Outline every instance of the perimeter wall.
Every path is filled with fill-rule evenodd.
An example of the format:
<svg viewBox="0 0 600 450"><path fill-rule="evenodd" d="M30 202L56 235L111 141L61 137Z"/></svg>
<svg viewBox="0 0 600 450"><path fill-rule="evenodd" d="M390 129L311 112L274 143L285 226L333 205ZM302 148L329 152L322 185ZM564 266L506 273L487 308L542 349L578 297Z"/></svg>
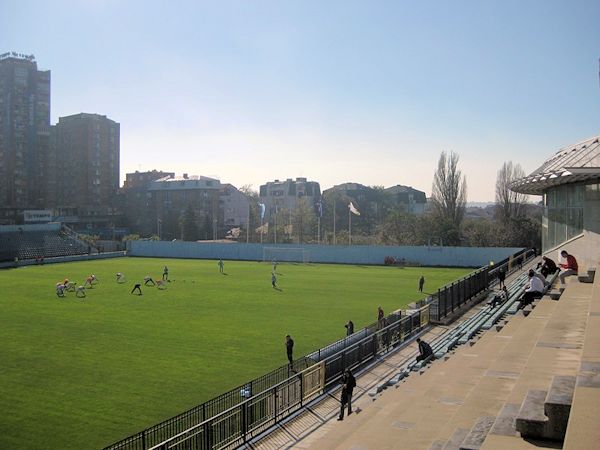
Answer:
<svg viewBox="0 0 600 450"><path fill-rule="evenodd" d="M272 249L276 248L283 253L287 248L288 252L274 258L280 261L302 261L303 253L297 249L304 249L304 256L309 263L329 263L382 265L386 256L394 257L399 261L404 259L408 265L469 267L479 267L502 260L517 252L520 248L412 246L358 246L306 245L279 244L211 243L203 243L179 241L127 241L127 256L204 259L213 259L262 261L265 254L273 254Z"/></svg>

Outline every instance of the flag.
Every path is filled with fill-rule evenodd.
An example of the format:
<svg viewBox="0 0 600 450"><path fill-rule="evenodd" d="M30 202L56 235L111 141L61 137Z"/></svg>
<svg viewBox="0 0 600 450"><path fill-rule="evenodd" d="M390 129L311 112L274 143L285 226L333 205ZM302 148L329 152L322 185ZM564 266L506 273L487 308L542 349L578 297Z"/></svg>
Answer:
<svg viewBox="0 0 600 450"><path fill-rule="evenodd" d="M265 211L265 205L264 203L260 203L258 204L260 215L261 220L264 219Z"/></svg>
<svg viewBox="0 0 600 450"><path fill-rule="evenodd" d="M350 202L348 206L349 210L354 214L360 216L360 212L356 209L352 202Z"/></svg>
<svg viewBox="0 0 600 450"><path fill-rule="evenodd" d="M322 199L319 199L316 204L317 213L318 217L322 218L323 214L323 210Z"/></svg>

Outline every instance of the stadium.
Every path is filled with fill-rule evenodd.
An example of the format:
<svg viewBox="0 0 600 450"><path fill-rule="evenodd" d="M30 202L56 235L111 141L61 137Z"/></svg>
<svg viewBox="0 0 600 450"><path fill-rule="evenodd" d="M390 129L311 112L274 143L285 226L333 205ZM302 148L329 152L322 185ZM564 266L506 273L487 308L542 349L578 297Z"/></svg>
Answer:
<svg viewBox="0 0 600 450"><path fill-rule="evenodd" d="M394 430L412 448L498 448L507 445L550 447L564 441L565 448L591 448L598 437L579 416L588 414L591 399L596 395L595 328L589 326L598 313L594 288L596 230L586 214L595 210L597 198L586 195L581 231L561 242L558 224L550 222L544 240L547 256L565 248L579 256L580 274L558 290L557 273L546 277L547 294L521 309L518 302L527 284L526 271L540 260L532 250L513 248L411 247L234 244L151 241L128 241L126 252L96 253L61 224L1 226L3 301L3 408L12 412L3 422L2 447L15 448L28 441L30 448L184 449L233 448L284 448L307 445L313 448L344 448L352 443L381 447L390 437L385 425L391 419ZM514 189L547 193L574 184L592 192L589 171L566 170L552 158L539 171L514 184ZM338 414L341 375L349 368L357 375L356 415L334 430L323 426ZM502 271L506 275L507 297L499 309L486 302ZM432 354L418 363L414 360L417 336L431 342ZM599 147L597 138L558 152L559 157ZM67 289L60 296L54 285L81 286L87 278L83 299ZM292 364L285 362L284 335L295 339ZM411 263L400 266L383 266L389 255ZM548 166L564 175L554 185ZM343 325L352 319L355 332L347 336ZM427 282L422 293L415 286L422 275ZM387 313L375 320L378 306ZM377 438L366 430L381 430ZM431 435L431 423L440 429Z"/></svg>

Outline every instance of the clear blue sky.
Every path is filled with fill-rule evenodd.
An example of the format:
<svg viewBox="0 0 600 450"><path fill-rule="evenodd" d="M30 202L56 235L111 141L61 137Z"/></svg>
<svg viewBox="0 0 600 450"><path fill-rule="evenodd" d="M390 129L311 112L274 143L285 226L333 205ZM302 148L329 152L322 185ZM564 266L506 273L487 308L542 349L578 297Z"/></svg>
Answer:
<svg viewBox="0 0 600 450"><path fill-rule="evenodd" d="M458 151L467 178L470 201L493 200L496 173L504 161L519 162L528 174L559 148L600 133L600 87L599 83L600 31L600 2L591 0L413 1L151 1L108 0L50 1L4 0L0 2L0 52L13 51L35 55L40 69L52 70L52 119L81 112L104 114L121 124L121 172L156 169L219 177L223 183L259 185L269 180L303 176L321 183L323 189L348 180L369 185L411 185L430 194L432 178L441 150Z"/></svg>

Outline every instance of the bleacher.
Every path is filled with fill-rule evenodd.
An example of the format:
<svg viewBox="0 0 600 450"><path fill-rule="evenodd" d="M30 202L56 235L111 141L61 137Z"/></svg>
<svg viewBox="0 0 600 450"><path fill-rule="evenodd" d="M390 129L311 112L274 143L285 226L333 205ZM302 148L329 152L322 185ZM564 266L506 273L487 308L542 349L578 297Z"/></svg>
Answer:
<svg viewBox="0 0 600 450"><path fill-rule="evenodd" d="M355 392L354 408L361 413L347 417L343 423L328 423L337 413L336 390L322 405L313 408L322 418L327 411L326 425L315 424L310 430L302 430L312 414L282 426L272 437L253 443L252 448L314 448L318 449L377 448L493 450L505 449L546 448L600 449L600 430L597 425L600 411L600 281L595 281L593 269L582 280L571 277L557 302L547 294L523 310L516 309L518 299L524 288L527 276L523 273L508 283L509 299L494 309L484 303L474 308L462 322L453 327L435 327L423 337L432 345L436 357L424 364L415 364L416 346L415 342L379 366L388 369L385 374L368 372L357 376L358 388L370 394ZM286 440L286 444L279 446L277 440ZM555 274L546 281L555 283Z"/></svg>
<svg viewBox="0 0 600 450"><path fill-rule="evenodd" d="M88 246L84 243L70 234L60 230L46 230L42 231L18 231L4 232L0 233L0 248L1 249L0 259L6 261L12 261L15 257L21 260L35 259L42 257L46 258L84 254L88 253Z"/></svg>

